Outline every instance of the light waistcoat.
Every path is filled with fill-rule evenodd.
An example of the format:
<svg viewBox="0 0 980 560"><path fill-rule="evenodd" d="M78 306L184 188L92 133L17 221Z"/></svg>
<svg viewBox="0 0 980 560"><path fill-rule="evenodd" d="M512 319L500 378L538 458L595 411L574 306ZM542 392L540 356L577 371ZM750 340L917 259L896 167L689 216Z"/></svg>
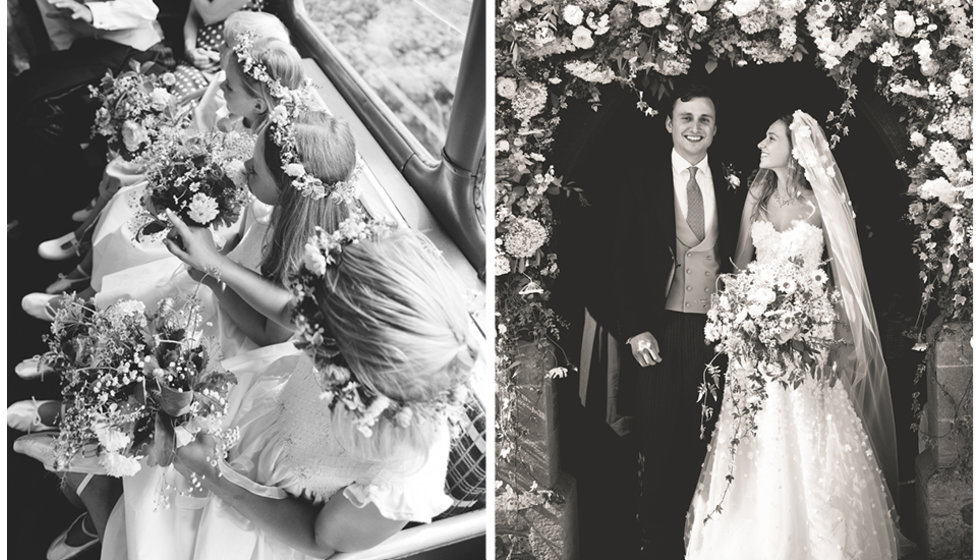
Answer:
<svg viewBox="0 0 980 560"><path fill-rule="evenodd" d="M687 222L677 196L674 197L676 242L675 247L675 268L668 285L665 309L671 311L702 314L707 313L711 303L711 296L714 292L720 264L718 260L718 227L707 229L703 240L699 242Z"/></svg>

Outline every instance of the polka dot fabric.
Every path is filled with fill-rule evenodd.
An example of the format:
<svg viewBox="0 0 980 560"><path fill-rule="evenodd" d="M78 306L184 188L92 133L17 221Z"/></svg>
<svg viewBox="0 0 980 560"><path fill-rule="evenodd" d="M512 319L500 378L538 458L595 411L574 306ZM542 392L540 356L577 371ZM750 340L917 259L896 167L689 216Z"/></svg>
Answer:
<svg viewBox="0 0 980 560"><path fill-rule="evenodd" d="M175 87L175 95L179 98L183 98L191 93L207 87L213 72L218 70L217 66L210 72L205 72L183 61L174 72L178 82ZM220 52L223 46L223 21L199 28L196 43L197 48ZM242 9L252 11L263 11L265 7L265 0L254 0Z"/></svg>

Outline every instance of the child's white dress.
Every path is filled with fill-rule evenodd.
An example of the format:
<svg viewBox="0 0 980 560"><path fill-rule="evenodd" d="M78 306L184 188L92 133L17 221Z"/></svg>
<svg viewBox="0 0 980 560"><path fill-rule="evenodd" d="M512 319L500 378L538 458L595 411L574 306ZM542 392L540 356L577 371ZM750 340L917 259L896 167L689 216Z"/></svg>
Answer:
<svg viewBox="0 0 980 560"><path fill-rule="evenodd" d="M319 397L322 391L314 378L310 358L283 345L259 349L226 362L235 372L246 390L240 392L232 406L241 437L220 467L224 478L257 495L275 499L298 497L320 504L339 492L360 508L372 502L386 518L426 523L452 504L444 490L450 442L448 425L439 431L436 444L412 466L401 460L370 462L353 458L333 437L325 403ZM103 560L200 560L223 559L259 560L304 559L309 558L260 530L231 506L214 496L176 496L168 509L154 508L160 487L160 468L152 468L124 481L124 493L108 522L102 554ZM187 485L171 468L167 477L177 485Z"/></svg>
<svg viewBox="0 0 980 560"><path fill-rule="evenodd" d="M103 277L100 290L95 297L96 307L103 308L122 299L136 299L142 301L152 311L163 298L174 297L178 304L195 294L200 299L204 334L213 355L219 359L232 356L257 347L218 306L218 302L211 289L192 279L186 265L163 248L166 254L154 260L113 272ZM249 269L258 272L260 266L272 211L272 207L254 200L243 210L242 236L234 248L227 253L228 258Z"/></svg>

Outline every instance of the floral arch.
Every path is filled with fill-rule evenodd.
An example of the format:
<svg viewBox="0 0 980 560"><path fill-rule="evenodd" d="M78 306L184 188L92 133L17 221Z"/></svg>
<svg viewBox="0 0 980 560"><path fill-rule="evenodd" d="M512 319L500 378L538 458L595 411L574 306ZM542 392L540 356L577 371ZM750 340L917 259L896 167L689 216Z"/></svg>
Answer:
<svg viewBox="0 0 980 560"><path fill-rule="evenodd" d="M726 65L741 66L791 62L814 65L837 83L843 102L823 123L834 144L847 135L859 89L855 84L858 68L867 61L874 65L873 89L901 115L909 149L895 164L908 178L910 200L907 217L917 230L912 249L919 259L923 311L937 309L948 318L966 320L972 318L973 186L972 163L972 98L973 92L972 3L962 0L892 0L841 2L802 0L499 0L496 22L496 293L497 307L498 455L514 457L519 428L514 425L511 373L519 365L518 348L529 341L544 347L557 338L561 319L549 305L550 288L562 265L550 242L554 232L553 197L576 195L555 172L550 160L554 132L569 102L580 99L599 107L602 88L615 83L634 94L638 108L652 117L656 100L670 90L673 77ZM926 349L920 326L919 350ZM563 374L560 367L540 376Z"/></svg>

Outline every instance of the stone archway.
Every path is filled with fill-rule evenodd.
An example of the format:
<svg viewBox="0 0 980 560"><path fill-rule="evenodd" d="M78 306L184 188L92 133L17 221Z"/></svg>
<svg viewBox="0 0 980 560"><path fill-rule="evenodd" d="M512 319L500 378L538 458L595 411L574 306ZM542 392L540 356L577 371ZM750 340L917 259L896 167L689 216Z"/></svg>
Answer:
<svg viewBox="0 0 980 560"><path fill-rule="evenodd" d="M913 377L921 355L912 351L913 341L905 335L914 326L920 303L921 289L918 279L918 263L911 251L913 228L905 219L908 208L907 179L895 166L895 160L904 153L907 131L899 122L896 110L877 95L869 84L858 91L856 116L848 118L849 133L834 150L854 203L866 270L889 368L899 445L900 494L896 501L905 534L915 534L915 459L918 452L918 436L912 429ZM563 271L554 286L552 304L571 325L561 338L563 350L577 363L580 349L582 305L602 307L609 270L599 260L608 244L606 225L616 218L603 208L617 187L608 181L609 170L650 153L659 153L669 149L669 138L663 127L663 116L646 117L636 108L636 95L613 86L603 92L601 106L596 112L585 103L573 104L564 112L561 125L555 130L553 157L557 172L571 185L581 189L590 205L582 208L574 198L554 202L557 225L553 242ZM834 82L812 64L787 64L717 69L712 75L698 77L711 84L720 98L718 113L719 131L711 152L736 167L746 181L758 164L757 143L772 120L799 107L822 121L829 111L838 109L843 96ZM573 413L575 408L574 398L560 401L571 404Z"/></svg>

